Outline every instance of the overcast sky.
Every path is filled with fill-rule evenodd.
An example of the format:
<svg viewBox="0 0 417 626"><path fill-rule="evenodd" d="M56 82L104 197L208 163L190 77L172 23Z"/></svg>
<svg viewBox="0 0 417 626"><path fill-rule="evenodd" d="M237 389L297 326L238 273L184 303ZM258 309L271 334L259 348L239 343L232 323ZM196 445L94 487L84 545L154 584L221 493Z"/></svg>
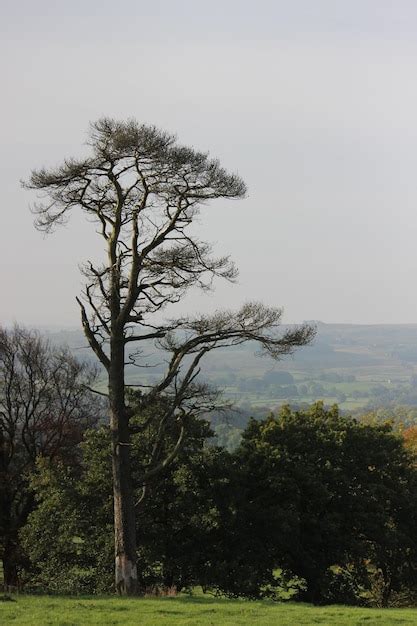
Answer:
<svg viewBox="0 0 417 626"><path fill-rule="evenodd" d="M413 0L210 0L127 0L111 1L2 0L0 12L2 96L0 172L1 179L0 324L15 321L30 325L78 326L75 298L80 289L79 262L100 252L101 242L90 225L77 215L66 228L47 238L34 230L29 207L32 196L20 188L19 180L28 176L32 168L59 163L65 157L80 153L89 121L104 115L123 119L133 117L177 133L180 141L218 156L224 166L241 174L250 189L246 201L217 202L205 208L199 224L200 236L213 242L218 253L230 253L241 270L237 286L220 285L212 296L193 295L186 306L196 310L238 306L243 300L256 299L285 307L285 321L317 320L352 323L417 323L417 3Z"/></svg>

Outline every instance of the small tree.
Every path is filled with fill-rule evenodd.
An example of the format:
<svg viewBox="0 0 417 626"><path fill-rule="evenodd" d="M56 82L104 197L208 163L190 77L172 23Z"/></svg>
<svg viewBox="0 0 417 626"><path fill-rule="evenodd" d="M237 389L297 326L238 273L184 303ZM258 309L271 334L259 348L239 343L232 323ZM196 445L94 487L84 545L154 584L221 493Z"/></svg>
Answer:
<svg viewBox="0 0 417 626"><path fill-rule="evenodd" d="M21 558L18 534L33 507L33 495L28 483L30 472L34 469L37 458L42 457L51 461L59 459L74 463L75 445L81 440L83 431L99 418L96 398L86 389L95 379L96 369L75 359L66 348L54 348L36 332L16 327L9 331L0 328L0 546L3 563L4 582L6 586L18 586L18 568Z"/></svg>
<svg viewBox="0 0 417 626"><path fill-rule="evenodd" d="M120 593L135 593L137 586L135 508L131 480L130 453L130 411L126 398L125 367L127 362L126 349L133 341L142 345L150 339L169 354L165 373L155 385L143 389L143 406L154 405L162 397L155 440L148 470L143 477L143 485L174 458L183 442L190 416L216 404L217 394L197 381L201 360L207 352L220 347L253 341L275 359L309 342L314 332L310 326L304 325L278 333L282 311L255 303L246 304L237 312L228 311L196 317L188 316L162 323L160 314L168 305L178 303L192 286L207 290L216 276L231 281L236 278L236 269L227 257L213 258L210 245L197 239L189 229L202 205L215 198L242 198L245 193L245 185L237 175L227 173L216 160L209 160L208 155L177 144L174 136L150 126L139 125L135 121L119 122L103 118L92 125L88 141L93 153L85 159L69 159L56 169L34 171L25 187L41 191L48 200L34 207L37 228L49 232L66 221L71 208L80 208L97 224L108 256L101 266L88 261L83 269L86 280L84 292L78 300L83 328L90 345L107 372L111 431L114 498L115 562L116 587ZM177 430L177 440L168 454L163 444L165 433L174 424ZM147 365L146 359L139 349L140 365Z"/></svg>

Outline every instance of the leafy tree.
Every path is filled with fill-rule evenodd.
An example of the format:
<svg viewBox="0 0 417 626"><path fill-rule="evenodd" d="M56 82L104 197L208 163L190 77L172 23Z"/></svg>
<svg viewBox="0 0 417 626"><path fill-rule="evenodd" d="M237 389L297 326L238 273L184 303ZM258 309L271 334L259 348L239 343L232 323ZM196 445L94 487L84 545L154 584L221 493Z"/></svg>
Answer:
<svg viewBox="0 0 417 626"><path fill-rule="evenodd" d="M234 313L229 311L162 322L160 314L167 306L177 303L192 286L208 290L215 276L233 281L237 272L227 257L213 258L210 246L195 237L190 228L202 205L217 198L242 198L245 193L245 185L239 177L226 171L206 154L178 145L174 136L150 126L139 125L135 121L119 122L104 118L92 125L89 140L91 155L82 159L68 159L60 166L51 170L41 169L32 173L26 188L40 191L47 199L34 207L38 228L47 232L66 221L72 208L80 209L97 225L107 254L101 266L87 261L84 267L85 287L79 303L83 328L90 345L107 372L112 440L116 587L120 593L133 594L137 588L137 569L136 520L130 455L131 441L131 410L128 404L125 379L126 349L128 345L153 341L169 354L166 372L152 387L143 389L143 405L155 406L155 399L164 396L157 433L148 468L141 479L144 483L172 461L183 442L191 416L215 405L216 395L196 379L202 359L206 353L216 348L253 341L274 358L290 353L297 347L309 342L315 331L307 325L279 332L281 310L250 302ZM177 432L177 439L164 458L166 432L174 426ZM138 348L139 365L150 365Z"/></svg>
<svg viewBox="0 0 417 626"><path fill-rule="evenodd" d="M108 460L110 441L109 433L102 429L90 432L83 448L83 459L82 468L60 462L52 464L40 459L32 476L31 487L35 496L36 506L19 534L27 559L23 579L26 587L54 593L102 593L111 591L113 582L112 562L113 558L111 476Z"/></svg>
<svg viewBox="0 0 417 626"><path fill-rule="evenodd" d="M417 460L417 426L413 425L406 428L402 431L402 435L404 439L404 445Z"/></svg>
<svg viewBox="0 0 417 626"><path fill-rule="evenodd" d="M222 547L221 536L223 527L221 510L227 511L230 503L229 476L230 455L205 443L213 435L207 423L201 420L193 420L186 443L172 464L147 484L150 498L144 498L140 476L152 445L154 424L148 422L149 414L131 418L136 425L148 423L143 432L132 436L133 485L141 531L137 538L140 568L139 585L141 590L179 590L194 584L207 584L212 580ZM88 432L81 446L82 458L81 471L75 467L39 462L31 483L37 498L37 505L21 534L31 565L27 575L27 584L51 591L63 591L70 593L111 591L112 553L109 529L112 523L112 476L108 458L111 448L111 435L107 426ZM173 443L176 436L175 431L168 435Z"/></svg>
<svg viewBox="0 0 417 626"><path fill-rule="evenodd" d="M263 421L251 421L243 435L242 444L236 453L242 473L236 535L240 538L242 571L252 572L253 596L278 564L307 581L307 589L303 596L306 600L317 602L326 601L332 565L364 575L364 564L367 558L383 573L386 603L391 592L405 583L412 584L417 560L415 533L416 499L416 473L400 439L387 424L375 425L364 424L340 415L336 407L326 410L321 402L306 411L294 411L284 406L277 417L272 416ZM243 578L236 574L235 581Z"/></svg>
<svg viewBox="0 0 417 626"><path fill-rule="evenodd" d="M88 390L96 375L95 369L75 359L66 348L54 348L37 333L16 326L13 330L0 329L0 544L5 586L18 586L18 572L22 559L18 536L19 531L33 507L33 495L28 483L29 477L38 457L43 457L55 462L59 459L74 461L76 444L81 440L83 431L100 417L100 405Z"/></svg>

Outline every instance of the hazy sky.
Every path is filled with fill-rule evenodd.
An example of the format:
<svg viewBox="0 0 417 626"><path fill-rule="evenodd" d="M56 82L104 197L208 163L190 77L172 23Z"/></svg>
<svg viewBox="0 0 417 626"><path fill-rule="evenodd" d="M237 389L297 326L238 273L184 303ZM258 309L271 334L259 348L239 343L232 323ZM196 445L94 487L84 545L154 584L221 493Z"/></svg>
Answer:
<svg viewBox="0 0 417 626"><path fill-rule="evenodd" d="M237 286L220 285L212 296L193 295L186 307L200 309L237 306L246 299L259 299L285 308L287 322L316 319L328 322L378 323L417 322L417 3L413 0L212 0L208 3L197 0L89 0L67 2L56 0L1 0L0 21L2 71L1 168L0 323L18 322L40 325L78 326L78 313L74 298L80 288L79 263L100 251L101 242L91 225L75 214L70 226L46 238L34 230L28 206L32 198L18 184L33 168L59 163L64 157L79 154L89 121L102 116L133 117L177 133L180 141L218 156L224 166L241 174L250 189L247 200L215 203L205 208L200 222L200 236L215 243L216 252L230 253L240 268L240 282Z"/></svg>

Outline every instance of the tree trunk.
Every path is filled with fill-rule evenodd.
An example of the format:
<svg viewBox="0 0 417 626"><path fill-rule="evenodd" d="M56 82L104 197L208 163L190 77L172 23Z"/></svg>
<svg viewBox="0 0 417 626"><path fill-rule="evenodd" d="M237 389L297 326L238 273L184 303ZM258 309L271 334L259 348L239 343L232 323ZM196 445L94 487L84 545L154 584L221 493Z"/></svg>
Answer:
<svg viewBox="0 0 417 626"><path fill-rule="evenodd" d="M137 593L137 577L136 530L134 500L131 482L129 418L126 410L124 394L124 347L123 336L111 340L111 362L109 373L110 422L112 434L112 458L114 507L115 557L115 584L117 592L122 595L133 595Z"/></svg>
<svg viewBox="0 0 417 626"><path fill-rule="evenodd" d="M18 545L16 532L12 520L12 497L8 491L7 487L10 483L11 478L7 472L5 463L2 463L2 470L0 475L2 482L0 494L0 526L2 537L2 546L1 557L3 568L3 577L4 589L14 588L18 586L17 559L17 547Z"/></svg>
<svg viewBox="0 0 417 626"><path fill-rule="evenodd" d="M5 543L2 557L3 567L4 591L13 591L19 589L19 582L17 566L17 557L16 553L17 549L17 542L10 538L7 538Z"/></svg>
<svg viewBox="0 0 417 626"><path fill-rule="evenodd" d="M307 589L300 594L301 601L305 602L310 603L317 606L323 604L323 600L321 580L317 576L313 576L309 577L304 576L306 583Z"/></svg>
<svg viewBox="0 0 417 626"><path fill-rule="evenodd" d="M386 568L382 568L383 580L383 584L381 598L381 606L384 608L388 608L391 595L392 591L392 582L390 574Z"/></svg>

